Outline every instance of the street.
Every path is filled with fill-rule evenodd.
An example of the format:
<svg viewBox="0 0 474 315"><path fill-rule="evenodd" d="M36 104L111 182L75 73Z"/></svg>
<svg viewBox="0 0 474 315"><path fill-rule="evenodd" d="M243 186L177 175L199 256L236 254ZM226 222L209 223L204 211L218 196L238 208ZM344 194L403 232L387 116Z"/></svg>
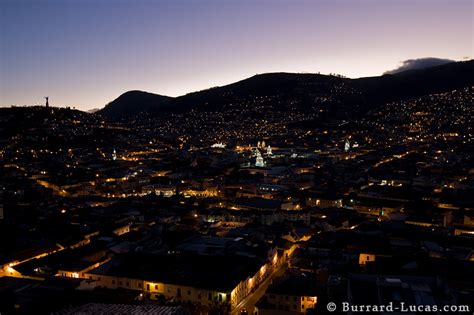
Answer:
<svg viewBox="0 0 474 315"><path fill-rule="evenodd" d="M238 315L243 309L247 310L249 315L254 313L254 309L255 305L259 300L265 293L268 287L274 278L282 276L285 272L288 266L287 261L281 265L261 283L255 291L251 293L245 298L232 310L231 315Z"/></svg>

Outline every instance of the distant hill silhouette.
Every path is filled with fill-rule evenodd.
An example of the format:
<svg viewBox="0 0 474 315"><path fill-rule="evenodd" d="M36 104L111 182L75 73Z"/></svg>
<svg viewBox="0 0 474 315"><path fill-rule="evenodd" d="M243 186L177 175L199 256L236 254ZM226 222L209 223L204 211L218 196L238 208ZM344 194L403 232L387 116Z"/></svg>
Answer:
<svg viewBox="0 0 474 315"><path fill-rule="evenodd" d="M447 91L463 87L474 85L474 60L461 62L455 62L429 68L403 71L395 74L388 74L377 77L362 78L354 80L355 85L363 91L369 101L377 103L383 103L390 101L398 100Z"/></svg>
<svg viewBox="0 0 474 315"><path fill-rule="evenodd" d="M144 112L153 115L175 112L184 112L191 109L208 111L209 110L218 111L222 107L248 104L257 97L271 98L275 106L285 107L297 100L301 108L312 106L314 100L320 98L325 100L328 104L329 112L336 116L349 116L363 114L366 110L390 101L401 100L433 93L443 92L463 87L474 85L474 60L462 62L455 62L425 69L413 70L380 76L355 79L316 74L274 73L262 74L228 85L209 89L174 98L140 91L131 91L123 94L100 110L99 114L111 119L125 118Z"/></svg>
<svg viewBox="0 0 474 315"><path fill-rule="evenodd" d="M131 114L136 114L142 112L154 112L159 110L163 106L164 106L174 99L171 97L154 94L142 91L129 91L124 93L108 104L102 109L98 111L99 114L112 119L116 119L127 116Z"/></svg>

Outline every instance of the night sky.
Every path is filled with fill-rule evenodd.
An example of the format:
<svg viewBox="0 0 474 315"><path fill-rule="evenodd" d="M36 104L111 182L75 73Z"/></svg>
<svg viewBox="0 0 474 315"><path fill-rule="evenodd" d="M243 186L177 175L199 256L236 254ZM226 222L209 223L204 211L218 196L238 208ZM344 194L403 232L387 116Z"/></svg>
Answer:
<svg viewBox="0 0 474 315"><path fill-rule="evenodd" d="M171 0L167 1L103 0L0 0L0 106L44 104L43 96L49 95L52 106L73 106L84 110L103 106L125 91L136 89L172 96L234 82L259 73L279 71L337 73L352 77L379 75L400 65L401 61L414 58L435 57L457 60L471 59L473 52L473 0L365 0L287 1L269 0Z"/></svg>

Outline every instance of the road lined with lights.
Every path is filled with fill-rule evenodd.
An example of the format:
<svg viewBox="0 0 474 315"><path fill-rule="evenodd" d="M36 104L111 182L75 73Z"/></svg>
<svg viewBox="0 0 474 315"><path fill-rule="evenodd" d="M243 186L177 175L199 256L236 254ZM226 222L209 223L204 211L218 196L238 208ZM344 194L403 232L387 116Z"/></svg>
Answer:
<svg viewBox="0 0 474 315"><path fill-rule="evenodd" d="M265 293L268 287L272 282L273 279L282 276L285 272L288 266L287 262L291 259L291 257L295 251L293 249L289 255L285 262L281 263L267 278L258 285L257 289L249 294L236 305L231 312L231 315L237 315L241 313L241 311L246 310L250 314L254 314L255 305ZM296 244L292 246L297 246Z"/></svg>

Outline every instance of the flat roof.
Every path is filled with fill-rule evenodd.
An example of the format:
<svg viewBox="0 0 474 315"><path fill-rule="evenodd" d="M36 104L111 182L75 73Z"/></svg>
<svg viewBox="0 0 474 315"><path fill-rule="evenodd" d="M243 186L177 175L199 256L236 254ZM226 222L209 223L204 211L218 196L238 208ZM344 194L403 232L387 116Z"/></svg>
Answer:
<svg viewBox="0 0 474 315"><path fill-rule="evenodd" d="M104 314L134 314L173 315L179 315L190 314L186 311L181 307L177 306L162 306L150 304L144 305L111 304L95 303L90 303L71 309L66 309L62 311L55 313L56 315L77 314L83 315Z"/></svg>
<svg viewBox="0 0 474 315"><path fill-rule="evenodd" d="M89 272L93 274L144 280L154 282L182 285L225 292L228 292L235 288L239 282L256 273L263 264L259 259L243 256L236 256L199 255L191 254L163 255L156 255L137 253L129 253L118 256L111 261Z"/></svg>

